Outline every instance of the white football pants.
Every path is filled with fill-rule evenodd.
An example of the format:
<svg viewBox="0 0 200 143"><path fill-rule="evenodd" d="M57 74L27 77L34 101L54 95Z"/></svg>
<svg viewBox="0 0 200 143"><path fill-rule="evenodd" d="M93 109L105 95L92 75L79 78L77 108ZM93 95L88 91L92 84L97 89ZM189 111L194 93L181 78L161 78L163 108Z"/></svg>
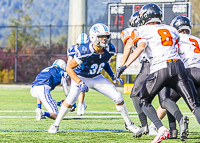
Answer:
<svg viewBox="0 0 200 143"><path fill-rule="evenodd" d="M97 76L93 78L86 78L81 76L77 76L89 87L87 88L92 88L101 93L105 95L111 99L115 104L118 104L122 102L123 101L123 97L121 93L117 90L114 84L113 84L107 79L100 74L100 75ZM73 105L76 102L80 92L79 85L73 80L71 80L71 84L70 91L66 99L66 101L69 105Z"/></svg>
<svg viewBox="0 0 200 143"><path fill-rule="evenodd" d="M32 87L30 91L32 96L39 99L45 107L46 108L48 112L54 113L58 115L58 110L56 102L52 97L50 93L50 91L51 87L47 85L39 85L41 86L36 86Z"/></svg>

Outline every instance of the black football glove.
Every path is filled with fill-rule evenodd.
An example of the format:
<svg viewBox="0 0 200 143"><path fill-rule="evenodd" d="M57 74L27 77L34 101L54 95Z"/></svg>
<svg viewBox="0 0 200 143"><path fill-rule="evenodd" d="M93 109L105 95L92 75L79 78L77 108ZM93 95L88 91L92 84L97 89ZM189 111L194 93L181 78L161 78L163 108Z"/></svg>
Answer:
<svg viewBox="0 0 200 143"><path fill-rule="evenodd" d="M124 71L127 67L124 65L122 67L118 67L115 74L115 79L120 77L120 76Z"/></svg>

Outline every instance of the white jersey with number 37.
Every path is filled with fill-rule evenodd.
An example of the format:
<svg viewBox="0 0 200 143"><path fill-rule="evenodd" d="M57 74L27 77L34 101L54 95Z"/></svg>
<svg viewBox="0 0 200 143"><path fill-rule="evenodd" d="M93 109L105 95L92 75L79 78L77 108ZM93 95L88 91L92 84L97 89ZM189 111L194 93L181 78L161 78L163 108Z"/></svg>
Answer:
<svg viewBox="0 0 200 143"><path fill-rule="evenodd" d="M132 34L132 39L134 39L134 43L139 40L142 39L146 39L147 43L147 46L145 50L147 55L150 60L150 74L159 70L167 67L167 61L165 60L174 59L180 59L180 57L177 52L176 48L175 44L176 45L179 39L179 35L178 31L174 28L170 26L162 24L157 24L155 25L146 25L138 27Z"/></svg>
<svg viewBox="0 0 200 143"><path fill-rule="evenodd" d="M184 34L180 33L180 38L178 52L181 57L182 60L185 66L185 68L191 68L193 67L200 68L200 49L199 45L200 43L200 39L192 35L188 34Z"/></svg>

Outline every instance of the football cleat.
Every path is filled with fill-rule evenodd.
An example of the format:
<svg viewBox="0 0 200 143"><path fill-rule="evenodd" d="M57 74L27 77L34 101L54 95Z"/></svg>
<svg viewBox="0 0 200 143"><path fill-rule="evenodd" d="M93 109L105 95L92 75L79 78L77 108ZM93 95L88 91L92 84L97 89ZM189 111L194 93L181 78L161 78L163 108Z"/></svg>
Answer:
<svg viewBox="0 0 200 143"><path fill-rule="evenodd" d="M36 119L37 121L41 120L42 116L42 110L40 108L36 108L35 113L36 111Z"/></svg>
<svg viewBox="0 0 200 143"><path fill-rule="evenodd" d="M180 124L179 122L180 130L180 137L181 141L185 141L185 140L189 134L188 126L189 122L189 118L187 116L183 116L181 119Z"/></svg>
<svg viewBox="0 0 200 143"><path fill-rule="evenodd" d="M167 139L177 139L178 130L176 129L174 130L170 130L170 137Z"/></svg>
<svg viewBox="0 0 200 143"><path fill-rule="evenodd" d="M49 133L57 133L57 132L59 128L59 126L57 126L53 124L52 124L48 130Z"/></svg>
<svg viewBox="0 0 200 143"><path fill-rule="evenodd" d="M133 137L137 137L135 138L141 137L144 133L145 135L149 133L149 130L147 125L145 126L140 128L137 132L133 134Z"/></svg>
<svg viewBox="0 0 200 143"><path fill-rule="evenodd" d="M169 131L166 127L163 126L158 129L158 134L157 135L151 143L159 143L163 140L168 138L170 136L170 132Z"/></svg>
<svg viewBox="0 0 200 143"><path fill-rule="evenodd" d="M76 104L75 102L70 111L70 112L74 112L76 108Z"/></svg>
<svg viewBox="0 0 200 143"><path fill-rule="evenodd" d="M149 128L149 135L157 135L157 129L153 123L152 122L148 128Z"/></svg>
<svg viewBox="0 0 200 143"><path fill-rule="evenodd" d="M46 116L42 115L41 118L42 119L46 119Z"/></svg>
<svg viewBox="0 0 200 143"><path fill-rule="evenodd" d="M136 126L132 121L131 123L128 127L125 122L125 128L130 131L134 133L138 132L140 129L140 128Z"/></svg>
<svg viewBox="0 0 200 143"><path fill-rule="evenodd" d="M77 111L77 115L84 115L85 114L85 110L87 107L87 105L83 103L79 103L78 106Z"/></svg>

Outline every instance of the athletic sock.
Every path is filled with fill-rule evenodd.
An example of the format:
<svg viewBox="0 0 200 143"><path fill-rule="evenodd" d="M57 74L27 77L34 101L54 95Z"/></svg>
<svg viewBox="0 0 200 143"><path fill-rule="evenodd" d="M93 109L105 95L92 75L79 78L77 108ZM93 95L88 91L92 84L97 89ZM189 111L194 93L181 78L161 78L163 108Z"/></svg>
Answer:
<svg viewBox="0 0 200 143"><path fill-rule="evenodd" d="M60 102L63 100L56 102L58 104L56 105L60 107L62 103Z"/></svg>
<svg viewBox="0 0 200 143"><path fill-rule="evenodd" d="M142 127L146 126L147 124L147 118L145 114L142 110L139 105L139 97L137 96L133 97L132 98L133 104L136 110L136 111L138 114Z"/></svg>
<svg viewBox="0 0 200 143"><path fill-rule="evenodd" d="M168 99L165 99L162 103L162 107L168 110L175 118L178 122L178 124L183 116L179 109L177 105L174 101L171 101L171 100L167 98Z"/></svg>
<svg viewBox="0 0 200 143"><path fill-rule="evenodd" d="M127 126L131 125L131 120L130 120L126 105L125 106L125 102L123 105L115 105L117 110L118 111L122 114L121 115L123 118Z"/></svg>
<svg viewBox="0 0 200 143"><path fill-rule="evenodd" d="M50 113L45 111L43 115L49 117L50 117Z"/></svg>
<svg viewBox="0 0 200 143"><path fill-rule="evenodd" d="M154 124L157 129L159 129L162 125L163 127L163 125L158 117L156 112L154 108L151 104L144 104L146 105L142 105L142 109L143 111L147 116Z"/></svg>
<svg viewBox="0 0 200 143"><path fill-rule="evenodd" d="M54 125L59 126L59 125L61 121L64 117L70 110L72 108L69 108L65 106L64 107L63 103L60 109L59 113L54 123Z"/></svg>
<svg viewBox="0 0 200 143"><path fill-rule="evenodd" d="M200 107L198 107L194 110L194 114L199 124L200 124Z"/></svg>
<svg viewBox="0 0 200 143"><path fill-rule="evenodd" d="M174 117L171 113L167 111L167 115L168 117L170 130L176 130L176 121Z"/></svg>
<svg viewBox="0 0 200 143"><path fill-rule="evenodd" d="M41 103L37 103L37 108L41 109Z"/></svg>

